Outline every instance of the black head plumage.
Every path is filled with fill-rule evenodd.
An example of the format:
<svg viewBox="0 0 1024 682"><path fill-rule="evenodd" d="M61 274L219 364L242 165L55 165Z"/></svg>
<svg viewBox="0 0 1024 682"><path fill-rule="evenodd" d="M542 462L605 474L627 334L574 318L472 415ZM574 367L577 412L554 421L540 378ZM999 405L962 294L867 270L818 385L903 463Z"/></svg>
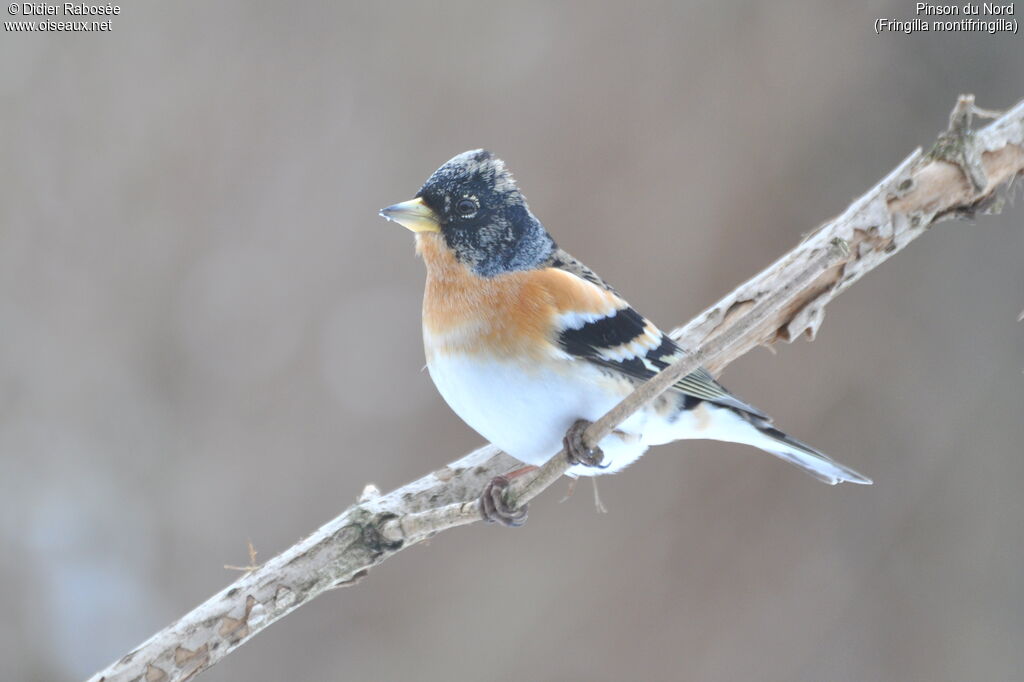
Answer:
<svg viewBox="0 0 1024 682"><path fill-rule="evenodd" d="M546 262L557 247L540 222L530 211L525 198L502 161L481 148L459 154L444 164L433 173L417 194L438 216L443 237L458 259L469 266L479 275L489 277L504 273L535 268Z"/></svg>

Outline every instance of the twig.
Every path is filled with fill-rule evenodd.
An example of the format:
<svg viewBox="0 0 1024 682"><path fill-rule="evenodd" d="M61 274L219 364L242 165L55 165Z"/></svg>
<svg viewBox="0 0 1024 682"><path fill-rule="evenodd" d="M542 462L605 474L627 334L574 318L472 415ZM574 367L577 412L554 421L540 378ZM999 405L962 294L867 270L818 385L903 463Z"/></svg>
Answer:
<svg viewBox="0 0 1024 682"><path fill-rule="evenodd" d="M959 101L949 128L940 138L941 147L926 157L918 150L849 208L756 277L740 286L672 336L693 353L652 378L585 431L586 443L593 445L636 409L702 363L714 373L755 346L814 336L823 318L825 305L848 286L905 246L938 220L1000 210L1005 189L1024 168L1024 100L979 133L970 132L970 114L982 114L966 96ZM487 481L518 466L514 459L487 445L437 471L385 495L368 485L356 504L300 542L245 575L90 679L159 682L190 679L229 654L258 632L328 589L354 584L371 569L395 553L441 531L481 519L476 499ZM529 501L561 476L567 466L564 456L555 456L531 478L518 479L511 490L516 503Z"/></svg>
<svg viewBox="0 0 1024 682"><path fill-rule="evenodd" d="M249 564L245 566L240 566L227 564L223 566L227 570L243 571L247 573L251 572L259 568L259 564L256 562L257 552L251 540L247 540L247 545L249 560Z"/></svg>

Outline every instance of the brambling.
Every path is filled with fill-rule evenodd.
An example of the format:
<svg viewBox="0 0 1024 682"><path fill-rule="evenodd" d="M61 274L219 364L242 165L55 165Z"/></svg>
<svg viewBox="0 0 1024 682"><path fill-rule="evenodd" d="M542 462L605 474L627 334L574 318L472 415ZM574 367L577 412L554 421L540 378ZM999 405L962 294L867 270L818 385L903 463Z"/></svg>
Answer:
<svg viewBox="0 0 1024 682"><path fill-rule="evenodd" d="M422 314L424 347L429 374L448 405L480 435L526 465L541 466L565 445L575 463L566 472L572 477L616 473L638 459L650 446L682 439L709 439L748 444L795 465L823 482L870 484L871 480L774 427L768 415L733 395L702 368L685 377L671 390L627 419L591 453L580 452L580 428L610 410L637 386L679 358L683 352L676 343L627 303L593 271L558 246L532 212L504 162L483 149L456 155L433 173L412 200L381 209L380 215L415 232L416 250L426 264L427 275ZM525 518L522 510L501 509L503 481L497 479L483 497L485 516L516 526Z"/></svg>

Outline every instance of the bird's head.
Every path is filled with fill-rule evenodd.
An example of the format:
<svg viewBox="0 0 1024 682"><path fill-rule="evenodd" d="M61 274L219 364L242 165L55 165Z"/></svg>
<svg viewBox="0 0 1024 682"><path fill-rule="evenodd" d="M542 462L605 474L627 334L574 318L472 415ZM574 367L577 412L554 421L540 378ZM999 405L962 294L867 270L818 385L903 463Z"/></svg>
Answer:
<svg viewBox="0 0 1024 682"><path fill-rule="evenodd" d="M538 220L531 214L526 201L504 163L487 151L480 149L459 154L444 164L433 173L413 199L381 210L380 215L419 234L439 234L458 260L480 276L489 277L509 272L532 269L542 264L557 247Z"/></svg>

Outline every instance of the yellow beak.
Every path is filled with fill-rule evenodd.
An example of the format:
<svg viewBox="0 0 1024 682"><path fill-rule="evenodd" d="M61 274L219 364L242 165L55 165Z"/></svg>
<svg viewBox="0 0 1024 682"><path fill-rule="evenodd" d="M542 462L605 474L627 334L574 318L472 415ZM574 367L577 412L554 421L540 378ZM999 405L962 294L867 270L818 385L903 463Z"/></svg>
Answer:
<svg viewBox="0 0 1024 682"><path fill-rule="evenodd" d="M387 220L396 222L414 232L440 232L441 227L437 214L419 198L396 204L380 210L379 215Z"/></svg>

